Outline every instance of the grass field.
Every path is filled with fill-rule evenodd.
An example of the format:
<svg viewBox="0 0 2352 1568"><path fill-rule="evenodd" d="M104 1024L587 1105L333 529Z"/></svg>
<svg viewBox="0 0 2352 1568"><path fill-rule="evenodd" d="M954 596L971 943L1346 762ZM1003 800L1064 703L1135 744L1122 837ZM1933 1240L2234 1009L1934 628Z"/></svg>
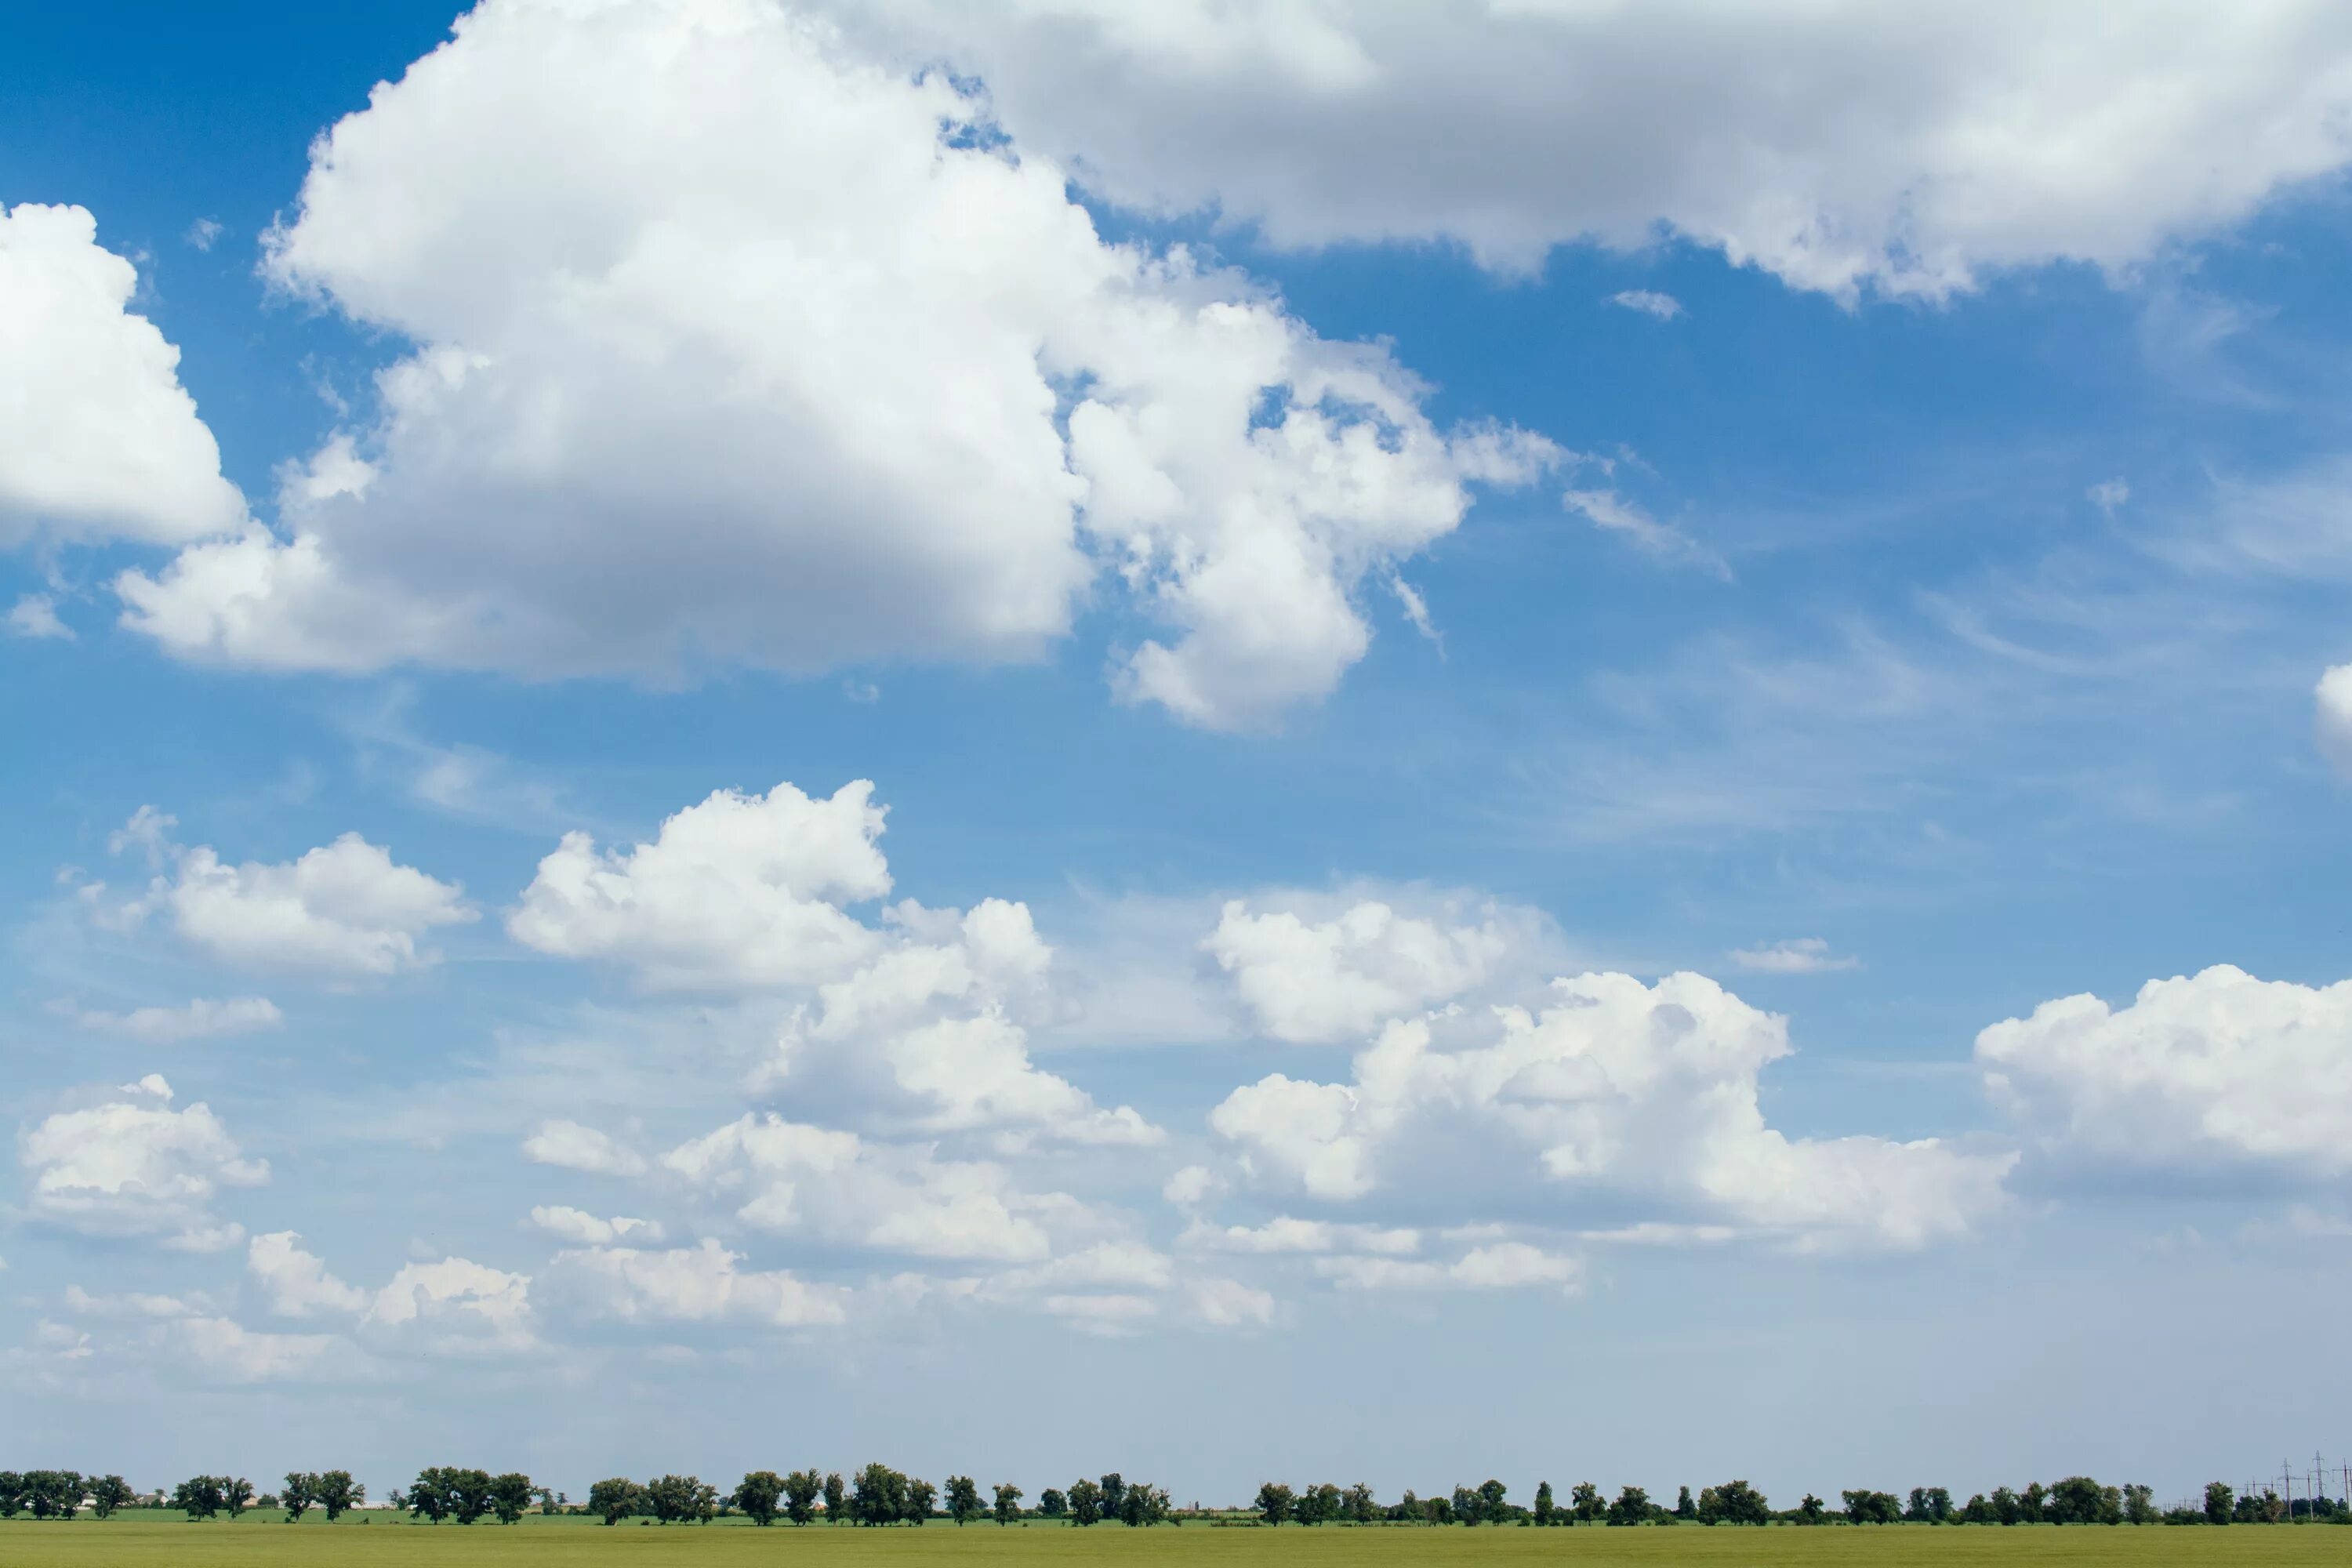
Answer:
<svg viewBox="0 0 2352 1568"><path fill-rule="evenodd" d="M2352 1529L2329 1527L2123 1528L1604 1529L1344 1527L1220 1528L1198 1523L1146 1530L941 1524L874 1531L833 1526L752 1528L738 1521L703 1526L604 1526L591 1520L534 1518L515 1527L404 1524L387 1518L286 1527L275 1514L194 1525L175 1515L140 1510L105 1521L0 1521L0 1568L90 1568L102 1564L473 1565L596 1563L665 1564L953 1563L1369 1563L1573 1562L1580 1568L1744 1568L1820 1563L1837 1568L2284 1568L2352 1563Z"/></svg>

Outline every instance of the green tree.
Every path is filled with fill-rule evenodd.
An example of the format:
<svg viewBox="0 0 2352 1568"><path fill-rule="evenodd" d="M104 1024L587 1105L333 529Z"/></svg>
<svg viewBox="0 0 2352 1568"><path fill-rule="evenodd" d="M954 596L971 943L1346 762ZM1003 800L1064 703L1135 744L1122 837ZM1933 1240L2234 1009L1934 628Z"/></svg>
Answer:
<svg viewBox="0 0 2352 1568"><path fill-rule="evenodd" d="M1255 1506L1267 1524L1278 1526L1291 1517L1295 1500L1292 1489L1286 1484L1269 1481L1262 1484L1255 1498Z"/></svg>
<svg viewBox="0 0 2352 1568"><path fill-rule="evenodd" d="M2021 1517L2025 1522L2036 1523L2043 1521L2048 1490L2037 1480L2029 1484L2019 1498Z"/></svg>
<svg viewBox="0 0 2352 1568"><path fill-rule="evenodd" d="M1068 1512L1073 1523L1081 1527L1088 1527L1099 1522L1103 1515L1103 1501L1101 1489L1097 1482L1083 1478L1074 1483L1067 1494Z"/></svg>
<svg viewBox="0 0 2352 1568"><path fill-rule="evenodd" d="M1954 1511L1949 1490L1944 1487L1912 1488L1904 1515L1906 1520L1916 1522L1946 1523L1951 1520Z"/></svg>
<svg viewBox="0 0 2352 1568"><path fill-rule="evenodd" d="M1128 1484L1122 1490L1118 1516L1122 1522L1132 1528L1144 1528L1165 1521L1171 1513L1170 1496L1165 1489L1145 1482ZM1337 1488L1328 1489L1337 1495Z"/></svg>
<svg viewBox="0 0 2352 1568"><path fill-rule="evenodd" d="M1356 1523L1372 1523L1380 1518L1381 1511L1372 1489L1368 1484L1360 1482L1349 1488L1345 1495L1344 1504L1347 1516Z"/></svg>
<svg viewBox="0 0 2352 1568"><path fill-rule="evenodd" d="M557 1495L553 1489L541 1487L537 1492L540 1510L542 1516L555 1516L558 1511Z"/></svg>
<svg viewBox="0 0 2352 1568"><path fill-rule="evenodd" d="M95 1516L100 1520L109 1519L121 1508L135 1500L135 1495L125 1480L120 1475L109 1475L90 1479L89 1489Z"/></svg>
<svg viewBox="0 0 2352 1568"><path fill-rule="evenodd" d="M621 1519L635 1516L644 1510L646 1500L644 1489L632 1480L623 1478L611 1478L593 1483L589 1493L586 1506L591 1513L602 1517L607 1526L616 1525Z"/></svg>
<svg viewBox="0 0 2352 1568"><path fill-rule="evenodd" d="M1481 1517L1488 1523L1500 1524L1507 1521L1513 1510L1507 1500L1507 1489L1504 1483L1490 1478L1478 1488Z"/></svg>
<svg viewBox="0 0 2352 1568"><path fill-rule="evenodd" d="M1848 1522L1855 1524L1894 1524L1901 1518L1901 1501L1892 1494L1865 1489L1841 1492Z"/></svg>
<svg viewBox="0 0 2352 1568"><path fill-rule="evenodd" d="M491 1478L487 1472L478 1468L454 1468L443 1472L450 1500L450 1511L461 1525L469 1526L489 1510L491 1504Z"/></svg>
<svg viewBox="0 0 2352 1568"><path fill-rule="evenodd" d="M356 1483L347 1470L336 1469L319 1473L311 1478L313 1502L323 1511L330 1523L337 1521L354 1505L365 1500L365 1488Z"/></svg>
<svg viewBox="0 0 2352 1568"><path fill-rule="evenodd" d="M222 1489L223 1500L227 1511L233 1519L239 1516L253 1501L255 1491L250 1482L243 1477L230 1479L224 1478Z"/></svg>
<svg viewBox="0 0 2352 1568"><path fill-rule="evenodd" d="M1482 1500L1478 1493L1467 1487L1458 1485L1453 1489L1449 1501L1452 1516L1467 1527L1474 1527L1484 1521Z"/></svg>
<svg viewBox="0 0 2352 1568"><path fill-rule="evenodd" d="M2023 1501L2011 1488L2003 1485L1996 1488L1991 1496L1990 1504L1996 1521L2002 1526L2013 1526L2024 1520Z"/></svg>
<svg viewBox="0 0 2352 1568"><path fill-rule="evenodd" d="M815 1503L824 1491L824 1481L813 1468L792 1471L783 1479L786 1514L796 1526L805 1526L815 1516Z"/></svg>
<svg viewBox="0 0 2352 1568"><path fill-rule="evenodd" d="M751 1519L756 1526L768 1527L774 1522L784 1490L782 1479L771 1470L746 1473L732 1495L733 1505Z"/></svg>
<svg viewBox="0 0 2352 1568"><path fill-rule="evenodd" d="M1553 1490L1550 1483L1546 1480L1538 1483L1533 1507L1533 1517L1537 1526L1549 1526L1555 1523L1556 1508ZM1682 1489L1681 1503L1687 1504L1689 1500L1688 1488Z"/></svg>
<svg viewBox="0 0 2352 1568"><path fill-rule="evenodd" d="M1107 1520L1114 1520L1120 1517L1127 1485L1119 1472L1114 1471L1103 1475L1097 1483L1100 1489L1102 1517Z"/></svg>
<svg viewBox="0 0 2352 1568"><path fill-rule="evenodd" d="M981 1500L977 1486L968 1476L951 1475L946 1480L944 1488L947 1513L953 1522L961 1526L983 1516L986 1510Z"/></svg>
<svg viewBox="0 0 2352 1568"><path fill-rule="evenodd" d="M883 1464L873 1461L860 1471L855 1483L855 1492L849 1502L850 1515L859 1526L883 1527L898 1521L906 1513L906 1476Z"/></svg>
<svg viewBox="0 0 2352 1568"><path fill-rule="evenodd" d="M2061 1525L2099 1523L2103 1510L2103 1489L2095 1479L2081 1475L2063 1479L2050 1489L2043 1505L2043 1516L2049 1522Z"/></svg>
<svg viewBox="0 0 2352 1568"><path fill-rule="evenodd" d="M1971 1495L1960 1510L1961 1521L1971 1524L1989 1524L1996 1521L1996 1514L1992 1505L1981 1492Z"/></svg>
<svg viewBox="0 0 2352 1568"><path fill-rule="evenodd" d="M172 1495L171 1507L184 1511L190 1521L210 1520L217 1516L225 1505L225 1487L222 1479L209 1476L197 1476L179 1483Z"/></svg>
<svg viewBox="0 0 2352 1568"><path fill-rule="evenodd" d="M846 1509L846 1495L841 1476L836 1471L825 1477L823 1489L825 1515L828 1523L837 1523L850 1517Z"/></svg>
<svg viewBox="0 0 2352 1568"><path fill-rule="evenodd" d="M1039 1495L1038 1513L1044 1518L1059 1519L1067 1517L1068 1508L1066 1495L1056 1489L1047 1488Z"/></svg>
<svg viewBox="0 0 2352 1568"><path fill-rule="evenodd" d="M508 1472L490 1479L488 1482L488 1500L491 1509L501 1524L513 1525L529 1510L533 1500L534 1489L529 1476L517 1472Z"/></svg>
<svg viewBox="0 0 2352 1568"><path fill-rule="evenodd" d="M449 1480L450 1472L439 1466L422 1469L407 1489L407 1506L412 1517L427 1521L436 1525L454 1510L456 1500L454 1484Z"/></svg>
<svg viewBox="0 0 2352 1568"><path fill-rule="evenodd" d="M71 1519L79 1510L83 1495L83 1479L79 1473L68 1470L46 1469L25 1472L19 1480L26 1508L35 1519Z"/></svg>
<svg viewBox="0 0 2352 1568"><path fill-rule="evenodd" d="M1688 1485L1681 1485L1678 1489L1678 1495L1674 1512L1675 1518L1687 1521L1698 1519L1699 1515Z"/></svg>
<svg viewBox="0 0 2352 1568"><path fill-rule="evenodd" d="M0 1519L13 1518L24 1509L26 1501L24 1478L19 1471L0 1470Z"/></svg>
<svg viewBox="0 0 2352 1568"><path fill-rule="evenodd" d="M1577 1522L1589 1523L1598 1521L1604 1516L1606 1506L1597 1487L1589 1482L1578 1484L1571 1491L1571 1511Z"/></svg>
<svg viewBox="0 0 2352 1568"><path fill-rule="evenodd" d="M1651 1507L1645 1489L1629 1485L1622 1489L1619 1497L1609 1505L1606 1523L1612 1526L1631 1526L1648 1522Z"/></svg>
<svg viewBox="0 0 2352 1568"><path fill-rule="evenodd" d="M937 1489L930 1483L919 1479L908 1478L905 1483L900 1516L903 1520L919 1524L931 1517L938 1496Z"/></svg>
<svg viewBox="0 0 2352 1568"><path fill-rule="evenodd" d="M1828 1517L1823 1500L1813 1494L1806 1493L1792 1518L1792 1523L1807 1526L1819 1526L1827 1522Z"/></svg>
<svg viewBox="0 0 2352 1568"><path fill-rule="evenodd" d="M298 1523L301 1516L316 1501L316 1476L302 1472L287 1472L279 1501L286 1513L286 1523Z"/></svg>
<svg viewBox="0 0 2352 1568"><path fill-rule="evenodd" d="M2156 1522L2158 1513L2152 1487L2142 1484L2127 1484L2123 1489L2123 1510L2126 1521L2135 1526Z"/></svg>
<svg viewBox="0 0 2352 1568"><path fill-rule="evenodd" d="M2235 1501L2233 1490L2227 1483L2215 1481L2208 1484L2204 1491L2204 1513L2209 1524L2225 1525L2231 1522Z"/></svg>
<svg viewBox="0 0 2352 1568"><path fill-rule="evenodd" d="M1019 1502L1024 1494L1023 1489L1010 1483L999 1483L993 1487L994 1503L992 1516L1000 1526L1008 1525L1020 1516Z"/></svg>
<svg viewBox="0 0 2352 1568"><path fill-rule="evenodd" d="M1736 1479L1720 1486L1704 1489L1695 1509L1696 1518L1706 1524L1761 1525L1769 1522L1770 1511L1768 1500L1745 1479Z"/></svg>

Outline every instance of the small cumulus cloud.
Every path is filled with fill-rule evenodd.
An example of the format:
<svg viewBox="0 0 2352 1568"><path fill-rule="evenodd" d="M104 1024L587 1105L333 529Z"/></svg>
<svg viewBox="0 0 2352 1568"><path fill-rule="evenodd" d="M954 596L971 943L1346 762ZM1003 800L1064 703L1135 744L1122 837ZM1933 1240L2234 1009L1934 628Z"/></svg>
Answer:
<svg viewBox="0 0 2352 1568"><path fill-rule="evenodd" d="M1677 299L1663 292L1644 289L1621 290L1610 296L1607 302L1621 308L1649 315L1661 321L1671 321L1685 314L1684 308Z"/></svg>
<svg viewBox="0 0 2352 1568"><path fill-rule="evenodd" d="M209 217L199 217L192 223L184 232L184 238L188 245L201 252L208 252L224 232L224 226L217 221Z"/></svg>
<svg viewBox="0 0 2352 1568"><path fill-rule="evenodd" d="M1755 973L1797 974L1851 970L1861 967L1860 959L1833 954L1826 939L1809 937L1786 940L1756 947L1733 950L1727 956L1740 968Z"/></svg>

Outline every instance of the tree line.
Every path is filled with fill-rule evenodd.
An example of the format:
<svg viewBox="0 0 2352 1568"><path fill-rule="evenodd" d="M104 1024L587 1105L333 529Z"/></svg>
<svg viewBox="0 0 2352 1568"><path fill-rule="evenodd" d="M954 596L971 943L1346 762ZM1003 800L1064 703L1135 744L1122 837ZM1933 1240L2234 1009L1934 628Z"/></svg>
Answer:
<svg viewBox="0 0 2352 1568"><path fill-rule="evenodd" d="M1252 1509L1265 1525L1378 1524L1580 1526L1699 1525L2230 1525L2305 1521L2352 1523L2352 1510L2324 1496L2284 1500L2269 1489L2242 1495L2221 1480L2206 1486L2200 1500L2161 1509L2147 1485L2108 1486L2084 1475L2046 1485L2002 1486L1957 1503L1947 1487L1913 1487L1906 1497L1865 1488L1842 1491L1838 1509L1808 1492L1794 1509L1777 1510L1744 1479L1693 1491L1684 1485L1672 1507L1629 1484L1610 1500L1591 1482L1576 1484L1563 1500L1545 1480L1524 1507L1496 1479L1423 1499L1411 1490L1385 1504L1366 1486L1262 1484ZM983 1490L967 1475L948 1476L943 1488L877 1462L853 1473L755 1470L725 1493L694 1476L665 1475L645 1483L616 1477L595 1482L582 1508L521 1473L429 1466L388 1502L421 1522L470 1525L488 1518L510 1526L530 1511L589 1513L611 1526L628 1519L684 1525L739 1513L758 1526L819 1522L877 1528L943 1518L959 1525L1041 1519L1084 1527L1112 1522L1138 1528L1183 1521L1166 1489L1111 1473L1043 1490L1034 1510L1023 1510L1024 1489L1008 1482ZM120 1477L58 1470L0 1471L0 1516L68 1521L85 1509L100 1520L136 1503L183 1510L192 1521L278 1509L291 1524L315 1508L331 1522L366 1502L366 1489L345 1470L288 1473L278 1493L259 1495L244 1477L197 1476L142 1498Z"/></svg>
<svg viewBox="0 0 2352 1568"><path fill-rule="evenodd" d="M1744 1479L1702 1489L1696 1497L1684 1485L1671 1509L1653 1500L1644 1489L1628 1484L1611 1500L1591 1482L1577 1484L1562 1504L1549 1480L1538 1484L1530 1508L1510 1501L1506 1485L1496 1479L1423 1499L1408 1489L1398 1502L1382 1505L1368 1486L1262 1484L1253 1509L1265 1525L1351 1523L1570 1526L1734 1525L1860 1526L1912 1523L1937 1525L2217 1525L2276 1522L2294 1518L2352 1523L2352 1510L2323 1496L2296 1500L2291 1510L2273 1491L2239 1496L2224 1482L2208 1485L2201 1504L2159 1509L2151 1488L2137 1484L2111 1486L2077 1475L2047 1486L2036 1481L2019 1490L2004 1485L1957 1505L1947 1487L1914 1487L1906 1499L1874 1489L1843 1490L1838 1510L1809 1492L1794 1509L1777 1510Z"/></svg>

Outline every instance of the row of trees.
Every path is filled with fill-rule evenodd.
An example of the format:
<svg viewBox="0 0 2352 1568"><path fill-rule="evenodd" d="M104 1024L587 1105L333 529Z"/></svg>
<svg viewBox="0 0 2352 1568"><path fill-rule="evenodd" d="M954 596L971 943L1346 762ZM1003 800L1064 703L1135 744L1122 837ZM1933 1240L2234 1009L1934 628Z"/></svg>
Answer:
<svg viewBox="0 0 2352 1568"><path fill-rule="evenodd" d="M1775 1511L1764 1496L1743 1479L1704 1489L1695 1499L1685 1485L1671 1509L1653 1500L1643 1488L1627 1485L1611 1500L1591 1483L1578 1484L1562 1505L1549 1481L1538 1484L1531 1509L1513 1503L1498 1479L1423 1500L1408 1489L1398 1503L1381 1505L1368 1486L1263 1484L1254 1502L1267 1525L1358 1522L1631 1526L1684 1523L1744 1525L1878 1525L1904 1522L1937 1524L2219 1524L2278 1521L2291 1515L2274 1493L2237 1498L2224 1482L2207 1487L2202 1508L2158 1509L2151 1488L2143 1485L2108 1486L2078 1475L2046 1487L2037 1481L2019 1491L2004 1485L1957 1506L1946 1487L1912 1488L1907 1499L1869 1489L1843 1491L1842 1513L1808 1492L1795 1509ZM2322 1498L2297 1501L2292 1516L2352 1521L2352 1511Z"/></svg>
<svg viewBox="0 0 2352 1568"><path fill-rule="evenodd" d="M24 1472L0 1471L0 1518L12 1518L21 1511L37 1520L73 1518L87 1499L92 1512L102 1520L136 1499L132 1489L119 1476L86 1477L73 1470L35 1470Z"/></svg>

